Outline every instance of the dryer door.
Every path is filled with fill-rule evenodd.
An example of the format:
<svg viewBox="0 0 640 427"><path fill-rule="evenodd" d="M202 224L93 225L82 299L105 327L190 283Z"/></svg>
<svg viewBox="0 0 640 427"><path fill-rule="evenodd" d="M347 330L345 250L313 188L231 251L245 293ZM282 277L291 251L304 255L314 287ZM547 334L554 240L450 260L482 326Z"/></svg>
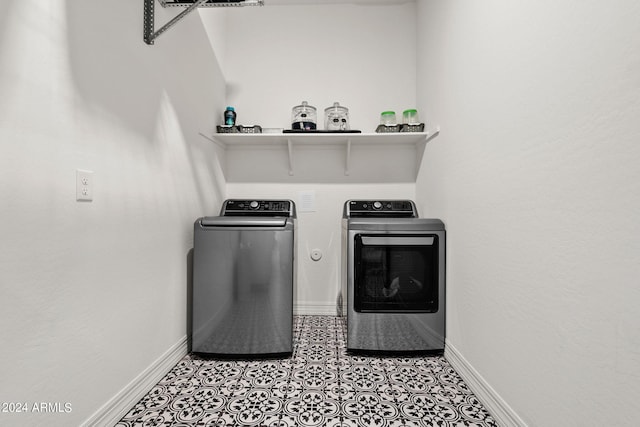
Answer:
<svg viewBox="0 0 640 427"><path fill-rule="evenodd" d="M434 313L438 311L439 237L435 234L356 234L354 245L354 308L356 312L413 312Z"/></svg>

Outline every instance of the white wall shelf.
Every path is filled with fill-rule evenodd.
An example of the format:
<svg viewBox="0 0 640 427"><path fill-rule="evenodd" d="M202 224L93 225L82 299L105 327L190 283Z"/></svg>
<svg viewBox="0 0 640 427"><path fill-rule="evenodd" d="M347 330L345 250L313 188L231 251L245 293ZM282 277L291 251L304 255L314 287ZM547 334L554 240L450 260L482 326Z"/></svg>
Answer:
<svg viewBox="0 0 640 427"><path fill-rule="evenodd" d="M212 136L202 135L220 146L225 151L221 163L227 182L294 182L365 183L416 182L426 143L440 133L438 128L430 132L402 133L309 133L247 134L237 133L231 134L217 133Z"/></svg>

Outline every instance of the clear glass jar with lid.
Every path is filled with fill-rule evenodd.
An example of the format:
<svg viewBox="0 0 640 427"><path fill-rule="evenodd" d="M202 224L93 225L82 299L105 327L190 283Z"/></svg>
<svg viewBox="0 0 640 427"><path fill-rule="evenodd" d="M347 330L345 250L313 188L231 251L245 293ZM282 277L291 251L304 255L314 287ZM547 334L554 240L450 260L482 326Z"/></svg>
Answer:
<svg viewBox="0 0 640 427"><path fill-rule="evenodd" d="M408 109L403 111L403 124L415 125L420 124L418 113L416 109Z"/></svg>
<svg viewBox="0 0 640 427"><path fill-rule="evenodd" d="M339 131L350 130L348 108L340 106L338 102L334 102L333 106L329 107L325 109L325 129L329 131Z"/></svg>
<svg viewBox="0 0 640 427"><path fill-rule="evenodd" d="M292 129L297 130L315 130L317 127L317 111L315 107L309 105L307 101L303 101L301 105L293 107L292 112Z"/></svg>
<svg viewBox="0 0 640 427"><path fill-rule="evenodd" d="M395 111L384 111L381 113L380 120L380 124L386 126L394 126L397 124L396 115Z"/></svg>

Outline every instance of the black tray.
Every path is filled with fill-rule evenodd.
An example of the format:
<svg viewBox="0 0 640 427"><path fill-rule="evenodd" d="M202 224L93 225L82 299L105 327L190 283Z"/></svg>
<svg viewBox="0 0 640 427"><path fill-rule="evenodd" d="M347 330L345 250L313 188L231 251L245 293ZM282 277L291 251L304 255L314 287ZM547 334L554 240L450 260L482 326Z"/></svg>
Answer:
<svg viewBox="0 0 640 427"><path fill-rule="evenodd" d="M336 134L349 133L362 133L362 131L360 130L315 130L293 129L286 129L282 131L284 132L282 133L304 133L302 134L311 133Z"/></svg>

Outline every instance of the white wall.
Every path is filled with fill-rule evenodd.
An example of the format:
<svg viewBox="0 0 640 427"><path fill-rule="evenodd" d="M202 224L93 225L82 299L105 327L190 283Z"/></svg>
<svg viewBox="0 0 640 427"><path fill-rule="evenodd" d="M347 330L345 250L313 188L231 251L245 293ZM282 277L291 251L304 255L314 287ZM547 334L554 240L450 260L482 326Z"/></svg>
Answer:
<svg viewBox="0 0 640 427"><path fill-rule="evenodd" d="M349 108L351 128L373 133L379 121L380 113L386 110L396 110L400 115L403 109L415 107L415 3L400 5L361 6L346 3L326 5L296 5L243 8L228 11L226 55L224 59L228 101L236 108L238 124L270 127L291 128L291 108L305 100L317 108L319 129L324 129L324 110L336 101Z"/></svg>
<svg viewBox="0 0 640 427"><path fill-rule="evenodd" d="M218 64L224 75L225 66L224 59L226 58L227 32L228 13L234 13L226 8L208 7L197 8L197 13L200 15L203 26L216 57ZM219 124L216 120L213 124ZM180 12L180 9L175 10Z"/></svg>
<svg viewBox="0 0 640 427"><path fill-rule="evenodd" d="M291 127L291 108L304 100L317 107L319 130L324 128L324 109L336 101L350 108L351 128L373 133L378 123L381 110L394 109L401 115L401 110L415 106L415 3L395 5L360 6L351 4L269 6L228 11L226 55L224 59L229 103L237 108L239 124L287 128ZM335 314L339 290L341 249L340 245L342 208L345 201L354 198L415 198L415 183L382 184L378 183L336 184L316 183L296 184L293 176L293 183L227 183L227 197L289 198L297 202L299 191L314 191L316 196L317 211L298 214L298 280L294 296L295 312L311 314ZM320 262L310 260L310 250L320 248L324 256Z"/></svg>
<svg viewBox="0 0 640 427"><path fill-rule="evenodd" d="M79 425L170 348L186 337L187 256L192 245L193 219L217 208L224 193L213 145L197 134L212 131L224 105L224 82L198 15L194 14L158 39L152 48L142 42L142 1L65 1L5 0L0 3L0 263L0 402L70 403L71 413L0 414L0 425ZM80 168L94 171L95 191L93 202L75 202L75 170ZM176 11L157 8L157 22L166 22Z"/></svg>
<svg viewBox="0 0 640 427"><path fill-rule="evenodd" d="M429 215L443 218L448 228L448 294L447 339L524 422L531 426L629 426L637 424L637 402L640 397L640 319L636 305L640 298L640 167L640 7L636 1L543 1L531 2L435 0L419 1L418 82L419 108L442 127L441 135L427 146L416 193L419 203Z"/></svg>

